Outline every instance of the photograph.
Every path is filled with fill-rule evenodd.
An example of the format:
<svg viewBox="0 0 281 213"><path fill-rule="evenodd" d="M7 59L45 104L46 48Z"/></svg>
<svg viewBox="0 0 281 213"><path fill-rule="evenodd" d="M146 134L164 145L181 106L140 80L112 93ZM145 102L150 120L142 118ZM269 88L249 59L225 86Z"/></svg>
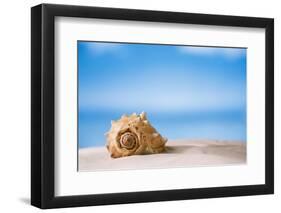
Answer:
<svg viewBox="0 0 281 213"><path fill-rule="evenodd" d="M247 164L247 94L247 48L241 47L203 46L175 44L131 43L92 41L77 40L77 55L78 95L77 100L78 108L77 139L78 154L77 171L82 172L117 170L159 169L184 167L217 166Z"/></svg>
<svg viewBox="0 0 281 213"><path fill-rule="evenodd" d="M125 7L107 7L75 5L48 4L44 3L31 7L31 111L31 148L30 175L31 179L30 204L42 209L156 202L274 194L274 17L261 17L257 14L237 14L233 11L223 14L212 12L206 7L205 13L187 11L132 9Z"/></svg>

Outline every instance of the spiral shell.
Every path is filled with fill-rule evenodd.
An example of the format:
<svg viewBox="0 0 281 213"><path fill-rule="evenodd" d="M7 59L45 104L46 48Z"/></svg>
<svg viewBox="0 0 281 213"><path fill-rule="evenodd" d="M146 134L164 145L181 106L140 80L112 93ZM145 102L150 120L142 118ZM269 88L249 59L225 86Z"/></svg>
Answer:
<svg viewBox="0 0 281 213"><path fill-rule="evenodd" d="M159 153L165 151L165 144L167 139L162 137L156 130L148 121L145 113L144 112L138 115L134 112L131 116L123 115L119 120L111 122L111 129L106 134L107 142L106 146L112 158L116 158L133 155L148 154Z"/></svg>
<svg viewBox="0 0 281 213"><path fill-rule="evenodd" d="M138 139L136 135L130 132L125 132L127 133L122 134L120 138L120 143L121 147L128 149L132 149L136 146Z"/></svg>

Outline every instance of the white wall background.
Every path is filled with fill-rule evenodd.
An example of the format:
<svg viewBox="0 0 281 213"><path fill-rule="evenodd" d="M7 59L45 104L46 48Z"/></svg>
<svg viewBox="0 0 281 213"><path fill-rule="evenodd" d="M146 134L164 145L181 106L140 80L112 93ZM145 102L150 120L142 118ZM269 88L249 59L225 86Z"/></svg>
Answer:
<svg viewBox="0 0 281 213"><path fill-rule="evenodd" d="M36 212L41 211L29 205L30 189L30 7L43 2L35 0L23 1L1 1L0 23L1 29L0 38L0 95L1 99L0 110L0 140L1 144L0 159L0 212ZM94 212L124 212L141 211L148 212L152 211L203 212L255 212L277 212L281 205L281 172L280 168L281 156L281 129L281 98L280 94L281 88L281 76L280 71L281 65L278 59L281 54L280 40L281 36L281 15L280 11L281 5L278 0L251 1L239 0L226 1L222 0L203 1L203 0L184 1L176 0L165 1L157 0L137 0L133 1L127 0L121 0L117 1L111 0L104 1L100 0L63 0L51 1L45 0L44 3L70 4L95 6L118 7L141 9L164 10L188 12L218 14L252 16L269 17L275 18L275 131L275 195L241 197L164 202L105 206L50 210L54 212Z"/></svg>

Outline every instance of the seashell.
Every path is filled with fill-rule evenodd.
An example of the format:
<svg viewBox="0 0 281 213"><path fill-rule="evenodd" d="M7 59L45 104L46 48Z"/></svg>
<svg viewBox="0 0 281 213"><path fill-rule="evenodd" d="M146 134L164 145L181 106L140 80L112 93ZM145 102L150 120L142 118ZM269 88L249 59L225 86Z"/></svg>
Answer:
<svg viewBox="0 0 281 213"><path fill-rule="evenodd" d="M147 119L146 113L142 112L142 113L138 115L134 113L128 116L123 114L120 119L116 121L111 121L111 128L106 134L107 144L106 146L112 158L116 158L133 155L149 154L160 153L165 151L165 144L168 140L166 138L162 137L150 123Z"/></svg>

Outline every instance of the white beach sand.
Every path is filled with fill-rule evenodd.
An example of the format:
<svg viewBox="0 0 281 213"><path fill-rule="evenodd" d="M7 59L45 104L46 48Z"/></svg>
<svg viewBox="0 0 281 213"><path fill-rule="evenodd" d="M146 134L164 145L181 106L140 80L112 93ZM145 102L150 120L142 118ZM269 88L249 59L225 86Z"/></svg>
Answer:
<svg viewBox="0 0 281 213"><path fill-rule="evenodd" d="M159 154L143 155L138 155L114 159L110 157L109 153L105 147L87 148L83 148L79 150L78 171L116 170L139 169L165 168L182 167L207 166L217 166L238 164L242 164L246 163L246 144L241 142L226 141L190 140L184 140L180 141L167 141L167 151Z"/></svg>

